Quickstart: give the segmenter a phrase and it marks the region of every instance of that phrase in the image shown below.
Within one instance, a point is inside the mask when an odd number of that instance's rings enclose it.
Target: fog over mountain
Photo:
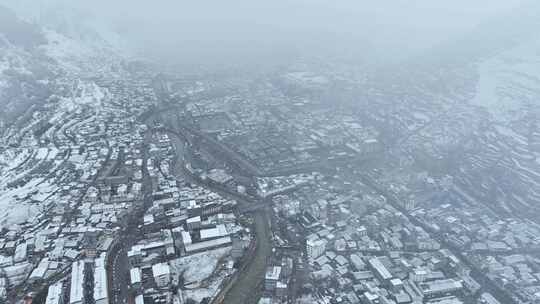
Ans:
[[[38,1],[4,1],[26,17],[74,34],[85,35],[73,32],[74,23],[90,25],[104,32],[117,34],[140,52],[147,56],[181,62],[204,63],[228,61],[237,62],[244,61],[257,62],[286,60],[300,56],[311,56],[316,54],[345,56],[362,61],[372,60],[387,61],[401,60],[435,46],[456,39],[484,22],[496,22],[497,18],[521,10],[526,1],[520,0],[494,1],[482,0],[473,2],[462,0],[449,2],[421,0],[411,1],[368,0],[360,1],[295,0],[259,1],[236,0],[230,1],[182,1],[162,0],[155,3],[141,0],[91,1],[42,0]],[[214,60],[219,58],[228,60]]]

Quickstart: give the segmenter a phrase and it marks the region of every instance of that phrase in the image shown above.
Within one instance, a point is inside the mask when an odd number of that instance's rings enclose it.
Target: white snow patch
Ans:
[[[218,293],[220,285],[223,281],[224,277],[219,277],[214,280],[207,286],[203,288],[200,288],[183,290],[183,294],[184,298],[189,299],[195,300],[197,303],[201,303],[205,298],[213,298]]]
[[[37,194],[45,195],[45,193],[51,193],[52,190],[49,184],[44,183],[36,187],[36,184],[41,180],[37,180],[29,183],[22,187],[0,192],[0,209],[4,211],[0,215],[0,228],[7,227],[16,224],[21,224],[38,214],[41,210],[39,204],[33,203],[25,198],[37,191]]]
[[[100,87],[93,82],[78,81],[70,97],[63,97],[60,101],[60,107],[59,111],[67,112],[71,112],[80,107],[78,106],[85,105],[95,107],[100,107],[105,98],[109,95],[108,90]]]
[[[499,125],[494,126],[498,132],[499,133],[516,141],[520,144],[525,146],[528,145],[527,139],[523,136],[517,133],[511,129],[507,127]]]
[[[228,255],[231,250],[231,246],[217,249],[195,254],[177,259],[170,262],[171,266],[178,275],[182,274],[186,284],[195,282],[199,282],[206,279],[212,275],[220,259]]]
[[[479,81],[477,85],[475,96],[470,103],[484,107],[498,120],[507,120],[512,118],[519,113],[526,104],[535,103],[540,97],[540,40],[533,40],[506,51],[492,58],[480,62],[478,66],[479,76]]]

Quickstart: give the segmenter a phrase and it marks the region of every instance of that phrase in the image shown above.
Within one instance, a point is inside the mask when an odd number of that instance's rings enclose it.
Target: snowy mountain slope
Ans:
[[[37,48],[46,56],[54,60],[68,72],[81,73],[99,73],[111,66],[116,69],[115,65],[130,57],[127,45],[118,33],[112,30],[108,24],[90,13],[78,8],[73,3],[57,0],[28,1],[24,0],[16,1],[0,0],[0,6],[5,4],[5,8],[0,8],[0,20],[4,19],[3,15],[11,16],[7,22],[0,21],[0,35],[6,29],[15,28],[7,38],[16,45],[21,47],[21,43],[17,44],[11,38],[16,38],[23,41],[30,40],[33,49]],[[24,35],[20,34],[24,31]]]
[[[63,96],[57,92],[66,92],[61,86],[75,83],[83,87],[93,88],[94,84],[90,79],[96,76],[116,77],[124,73],[123,68],[125,57],[121,50],[115,48],[89,26],[79,25],[74,21],[72,23],[60,22],[55,23],[54,20],[74,19],[76,15],[64,14],[73,17],[44,19],[43,25],[29,22],[31,13],[20,13],[27,18],[20,18],[8,8],[0,6],[0,63],[0,105],[4,108],[0,115],[0,127],[8,125],[23,125],[27,117],[49,101],[49,97],[55,94],[65,98],[72,98],[76,96]],[[54,24],[73,24],[73,26],[59,27],[63,29],[61,32],[54,30]],[[27,9],[31,10],[34,6],[28,4]],[[65,11],[58,10],[57,15]],[[107,40],[113,36],[109,34]]]
[[[524,114],[523,111],[532,107],[540,107],[540,37],[519,45],[481,62],[478,65],[479,80],[476,87],[476,94],[471,103],[477,105],[482,106],[492,113],[497,120],[508,120],[515,119]]]
[[[59,66],[69,73],[77,75],[92,75],[106,73],[112,73],[121,68],[120,64],[124,58],[114,50],[106,45],[82,43],[78,40],[67,37],[51,30],[45,30],[44,33],[48,43],[39,47],[45,55],[55,60]]]
[[[11,44],[27,49],[33,48],[40,44],[46,42],[39,28],[30,23],[24,21],[20,19],[10,10],[4,7],[0,7],[0,30],[2,34]]]
[[[0,0],[0,5],[4,5],[14,11],[20,19],[57,33],[65,37],[91,47],[113,51],[124,57],[128,57],[130,55],[128,43],[117,31],[113,30],[111,23],[104,20],[99,13],[94,11],[92,2],[63,0]]]
[[[0,5],[0,170],[0,211],[0,227],[6,227],[23,222],[41,211],[42,205],[32,203],[34,198],[43,203],[58,190],[58,185],[41,178],[32,178],[28,179],[13,175],[17,170],[10,170],[12,164],[18,163],[29,155],[16,153],[17,147],[9,147],[12,143],[35,147],[30,149],[32,157],[29,161],[34,162],[38,166],[55,162],[54,157],[41,154],[49,149],[39,145],[33,135],[34,128],[42,120],[52,120],[85,107],[99,106],[110,97],[108,90],[97,85],[94,79],[98,76],[108,79],[122,76],[125,57],[114,47],[96,33],[73,26],[69,31],[57,31],[47,23],[39,24],[20,18],[8,9]],[[15,186],[6,183],[13,180],[21,181],[21,185]]]
[[[34,105],[41,105],[51,93],[47,84],[49,80],[55,78],[58,72],[51,60],[45,57],[34,49],[27,50],[11,43],[5,37],[0,37],[1,42],[3,38],[4,43],[0,48],[0,105],[4,108],[0,115],[0,120],[4,119],[8,119],[12,121],[17,117],[24,114],[27,109]]]

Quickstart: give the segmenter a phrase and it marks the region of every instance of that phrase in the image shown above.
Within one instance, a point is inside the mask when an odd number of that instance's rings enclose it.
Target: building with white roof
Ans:
[[[417,269],[414,269],[412,273],[410,274],[410,278],[415,282],[421,282],[425,280],[427,276],[428,273],[426,269],[422,269],[421,268]]]
[[[191,230],[199,228],[201,225],[201,217],[199,216],[195,216],[197,217],[188,218],[186,221],[187,224],[189,229]]]
[[[139,295],[137,296],[136,296],[135,300],[135,304],[145,304],[144,297],[143,295]]]
[[[483,293],[480,298],[481,303],[486,304],[502,304],[494,298],[490,293]]]
[[[85,265],[83,261],[77,259],[72,265],[71,277],[70,300],[70,304],[83,304],[83,295],[84,275],[84,271]]]
[[[154,279],[158,287],[163,288],[163,287],[167,287],[170,281],[171,276],[170,269],[169,265],[166,263],[160,263],[152,266],[152,271]]]
[[[268,268],[265,275],[265,288],[268,290],[274,290],[278,281],[280,277],[282,268],[279,266],[274,266]]]
[[[108,298],[107,281],[107,274],[105,266],[105,255],[101,255],[100,257],[95,260],[94,277],[94,290],[93,295],[95,304],[108,304],[109,302]]]
[[[190,233],[186,231],[182,231],[181,234],[182,239],[184,246],[191,245],[192,243],[192,239]]]
[[[49,262],[48,258],[43,258],[40,262],[37,267],[33,270],[29,278],[29,281],[32,282],[45,279],[45,276],[49,266]]]
[[[429,297],[433,296],[442,295],[453,292],[463,289],[463,285],[461,281],[456,280],[452,279],[444,279],[440,280],[436,280],[421,284],[420,287],[424,296]]]
[[[7,295],[7,279],[3,277],[1,278],[0,279],[0,300],[3,299],[5,299]]]
[[[223,237],[206,241],[195,243],[188,245],[185,246],[185,251],[190,254],[193,253],[209,250],[215,248],[232,244],[232,239],[228,236],[224,237]]]
[[[322,255],[325,251],[327,242],[325,240],[321,239],[308,239],[306,242],[306,248],[307,254],[309,259],[315,259]]]
[[[380,258],[373,258],[368,261],[370,265],[374,271],[375,274],[379,279],[387,282],[393,278],[392,274],[388,270],[379,259]]]
[[[25,242],[23,242],[16,247],[13,260],[14,260],[15,263],[21,262],[26,260],[27,256],[27,243]]]
[[[62,304],[63,302],[63,289],[62,282],[58,282],[58,283],[51,285],[48,289],[48,293],[46,299],[45,304]]]
[[[225,226],[226,225],[221,224],[219,226],[218,224],[215,228],[201,229],[200,232],[200,239],[203,240],[207,240],[222,237],[228,235],[228,232]]]
[[[142,281],[142,276],[141,269],[139,268],[131,268],[130,271],[130,282],[133,287],[138,288],[140,285]]]

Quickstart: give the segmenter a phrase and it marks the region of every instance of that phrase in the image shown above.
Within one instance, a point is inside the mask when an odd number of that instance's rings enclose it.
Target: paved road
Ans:
[[[128,274],[129,268],[126,251],[123,247],[118,252],[113,258],[112,277],[113,275],[112,292],[110,295],[111,299],[111,303],[127,303],[128,293],[128,283],[131,281]]]
[[[142,185],[143,199],[142,204],[139,204],[128,218],[127,229],[121,230],[117,238],[117,245],[111,250],[109,258],[109,272],[108,274],[110,282],[109,287],[109,294],[112,304],[123,304],[129,302],[129,285],[130,280],[129,275],[129,265],[126,250],[132,246],[136,242],[137,236],[137,226],[141,223],[145,210],[152,204],[152,183],[147,169],[148,155],[148,146],[151,140],[151,131],[145,133],[143,148],[143,161],[141,168],[143,175]]]

